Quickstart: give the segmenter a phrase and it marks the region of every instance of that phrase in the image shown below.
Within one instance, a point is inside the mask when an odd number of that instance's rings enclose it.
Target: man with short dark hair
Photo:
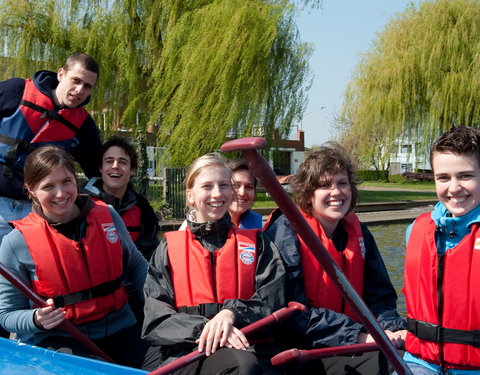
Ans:
[[[79,164],[88,177],[99,175],[97,164],[102,146],[99,131],[93,119],[83,107],[89,102],[91,92],[98,79],[99,66],[91,56],[81,53],[69,56],[63,67],[54,72],[42,70],[36,73],[32,79],[13,78],[0,83],[0,241],[11,229],[8,222],[21,219],[30,212],[31,206],[24,189],[23,165],[27,155],[34,149],[47,143],[58,145],[68,151]]]

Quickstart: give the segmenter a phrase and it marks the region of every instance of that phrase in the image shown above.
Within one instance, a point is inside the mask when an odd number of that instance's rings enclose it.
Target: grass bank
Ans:
[[[399,184],[376,182],[370,182],[366,183],[362,183],[359,187],[359,203],[391,202],[402,201],[410,201],[421,200],[436,199],[435,187],[433,183],[406,183]],[[261,192],[257,194],[254,207],[277,207],[276,203],[265,193]]]

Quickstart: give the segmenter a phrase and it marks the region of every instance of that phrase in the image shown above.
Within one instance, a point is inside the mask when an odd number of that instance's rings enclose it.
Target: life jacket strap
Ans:
[[[480,330],[474,330],[470,331],[464,330],[460,330],[442,327],[435,324],[430,323],[408,318],[407,321],[407,330],[418,338],[421,339],[436,342],[451,343],[469,345],[480,349]]]
[[[36,111],[41,113],[40,118],[45,119],[43,118],[53,119],[60,122],[66,126],[73,131],[75,135],[78,133],[79,129],[74,125],[62,116],[55,110],[49,110],[26,100],[22,100],[20,104],[30,108]]]
[[[217,303],[206,303],[193,306],[183,306],[177,309],[180,312],[186,313],[190,315],[200,315],[205,317],[209,319],[213,317],[223,308],[223,304]]]
[[[70,305],[92,299],[97,297],[101,297],[109,295],[113,293],[123,285],[119,277],[118,279],[106,282],[98,285],[94,287],[70,294],[57,296],[53,297],[54,305],[58,308]]]

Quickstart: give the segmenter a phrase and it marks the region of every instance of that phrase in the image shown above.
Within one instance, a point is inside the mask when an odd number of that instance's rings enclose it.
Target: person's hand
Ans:
[[[56,308],[52,299],[49,299],[46,301],[49,306],[41,308],[37,308],[34,315],[35,324],[39,327],[47,330],[52,329],[62,323],[65,319],[65,312],[60,308]]]
[[[243,333],[233,326],[234,319],[234,315],[232,311],[226,309],[221,311],[210,320],[205,326],[200,337],[196,342],[198,345],[198,349],[200,352],[204,351],[207,356],[214,353],[218,347],[225,347],[245,350],[249,345],[248,341]]]
[[[402,330],[394,332],[387,330],[384,331],[384,332],[395,347],[400,349],[404,347],[405,339],[407,332],[406,330]],[[368,343],[375,342],[374,338],[370,334],[364,333],[360,333],[358,340],[358,343]]]

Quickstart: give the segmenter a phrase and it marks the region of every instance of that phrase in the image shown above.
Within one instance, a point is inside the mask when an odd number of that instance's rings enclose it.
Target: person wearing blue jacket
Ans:
[[[89,102],[90,96],[99,76],[99,66],[91,56],[81,53],[69,56],[64,66],[56,72],[43,70],[36,73],[32,79],[13,78],[0,82],[0,239],[11,230],[7,222],[25,217],[31,211],[31,205],[26,196],[24,188],[23,164],[27,155],[38,146],[46,143],[55,144],[70,152],[89,178],[100,174],[97,166],[102,144],[99,131],[93,119],[83,107]]]
[[[73,160],[64,150],[56,146],[48,145],[37,149],[30,154],[25,163],[25,184],[33,203],[33,210],[25,218],[11,222],[15,229],[5,236],[0,246],[0,261],[47,302],[47,307],[36,307],[13,285],[4,278],[0,276],[0,324],[10,332],[15,333],[20,341],[71,354],[97,358],[94,354],[77,343],[70,334],[58,327],[66,318],[115,361],[120,364],[152,371],[160,365],[160,353],[141,338],[141,327],[129,305],[124,283],[128,282],[138,290],[142,290],[149,265],[133,243],[123,221],[113,208],[100,201],[94,202],[88,195],[79,195]]]
[[[233,224],[239,228],[244,229],[261,229],[263,225],[261,215],[256,213],[251,209],[253,205],[255,197],[257,184],[257,180],[249,170],[247,165],[244,159],[236,159],[228,162],[227,164],[232,173],[233,185],[235,189],[235,196],[228,210]]]

